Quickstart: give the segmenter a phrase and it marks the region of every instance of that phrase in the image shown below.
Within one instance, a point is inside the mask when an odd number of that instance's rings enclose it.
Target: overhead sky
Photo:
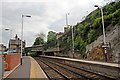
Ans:
[[[63,29],[66,24],[66,13],[68,13],[71,15],[68,15],[68,24],[73,25],[77,24],[77,23],[82,21],[84,16],[88,15],[91,12],[96,9],[94,6],[96,4],[100,6],[107,4],[105,3],[112,0],[105,0],[107,1],[101,0],[2,0],[2,3],[0,3],[0,19],[1,17],[0,22],[1,29],[0,27],[1,33],[0,40],[2,40],[0,43],[4,43],[7,47],[8,45],[8,41],[9,39],[14,37],[17,33],[20,38],[21,36],[21,23],[22,19],[21,15],[28,15],[33,16],[30,18],[24,17],[24,33],[23,38],[26,42],[26,46],[30,46],[32,45],[34,41],[36,36],[35,35],[41,32],[42,32],[47,35],[48,31],[53,30],[51,31],[59,32],[63,32]],[[6,31],[5,30],[6,28],[10,30]]]

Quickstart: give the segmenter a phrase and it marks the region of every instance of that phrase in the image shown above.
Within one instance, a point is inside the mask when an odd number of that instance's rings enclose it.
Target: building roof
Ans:
[[[44,45],[41,44],[39,45],[33,45],[33,47],[42,47]]]
[[[9,44],[17,45],[22,43],[21,42],[20,37],[19,39],[16,33],[15,39],[10,39]],[[25,43],[25,41],[22,42]]]
[[[21,40],[10,39],[9,44],[21,44]]]
[[[48,49],[45,51],[43,52],[60,52],[62,50],[59,49],[58,51],[58,48],[51,48],[53,49]]]
[[[3,44],[0,44],[0,49],[1,47],[5,48],[7,47]]]
[[[43,47],[42,43],[41,45],[34,45],[29,47],[25,47],[26,49],[29,48],[34,48],[39,47]]]

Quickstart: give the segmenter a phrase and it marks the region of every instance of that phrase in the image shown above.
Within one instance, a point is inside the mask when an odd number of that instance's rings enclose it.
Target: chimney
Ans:
[[[15,38],[17,41],[18,37],[17,34],[16,34]]]
[[[67,27],[64,27],[64,33],[67,32]]]

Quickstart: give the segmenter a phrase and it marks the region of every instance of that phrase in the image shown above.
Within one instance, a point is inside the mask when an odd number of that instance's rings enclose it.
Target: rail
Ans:
[[[117,79],[119,77],[120,65],[120,64],[114,63],[110,63],[102,62],[94,61],[82,60],[78,59],[66,58],[62,57],[48,56],[41,56],[39,57],[45,58],[52,59],[50,60],[55,60],[59,62],[63,62],[63,63],[71,65],[75,67],[84,69],[90,71],[94,73],[108,77]]]

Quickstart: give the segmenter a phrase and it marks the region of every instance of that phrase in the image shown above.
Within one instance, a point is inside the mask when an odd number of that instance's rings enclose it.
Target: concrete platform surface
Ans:
[[[46,80],[47,78],[47,77],[44,72],[36,61],[37,60],[33,60],[35,59],[29,56],[24,56],[23,59],[23,63],[24,64],[20,65],[10,73],[8,71],[8,75],[6,71],[6,74],[4,76],[4,80],[18,80],[16,79],[20,80],[18,79],[23,80],[32,80],[41,79],[39,78],[44,79]]]

